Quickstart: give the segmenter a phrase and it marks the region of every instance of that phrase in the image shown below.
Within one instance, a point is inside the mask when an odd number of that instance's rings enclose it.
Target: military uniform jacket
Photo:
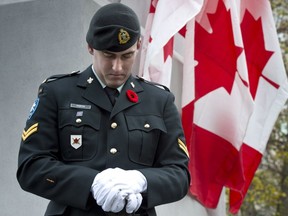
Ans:
[[[184,197],[187,193],[190,179],[188,169],[188,160],[182,127],[178,112],[174,102],[173,94],[149,83],[131,76],[124,85],[114,107],[89,66],[84,72],[62,77],[54,80],[50,79],[39,86],[38,98],[31,109],[23,134],[19,153],[17,178],[21,187],[25,190],[45,198],[51,200],[46,211],[45,215],[86,215],[105,215],[104,211],[96,203],[90,191],[92,183],[96,175],[105,169],[117,167],[128,170],[135,169],[140,171],[147,178],[147,190],[143,195],[143,203],[138,211],[143,215],[156,215],[154,207],[158,205],[176,201]],[[134,92],[136,97],[127,96],[128,89]]]

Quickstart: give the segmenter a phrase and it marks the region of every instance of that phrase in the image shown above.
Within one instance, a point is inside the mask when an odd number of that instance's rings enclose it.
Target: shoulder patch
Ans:
[[[40,100],[39,99],[38,97],[33,104],[31,108],[29,113],[28,120],[30,119],[36,110],[38,106]]]
[[[154,82],[146,80],[142,77],[136,76],[137,80],[138,78],[139,80],[144,82],[148,84],[154,85],[167,91],[170,92],[170,90],[167,86]]]
[[[69,77],[76,75],[82,72],[78,71],[73,71],[73,72],[66,74],[53,75],[50,77],[44,80],[42,83],[48,83],[62,78]]]

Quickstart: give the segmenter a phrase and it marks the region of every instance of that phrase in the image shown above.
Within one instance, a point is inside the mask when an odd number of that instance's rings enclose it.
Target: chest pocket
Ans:
[[[137,116],[126,115],[126,119],[128,127],[129,151],[129,156],[130,160],[141,165],[152,166],[153,164],[159,141],[161,133],[167,133],[167,130],[163,120],[161,117],[153,115]]]
[[[98,151],[99,137],[100,123],[101,117],[100,113],[90,110],[68,109],[59,111],[59,140],[61,151],[62,157],[64,161],[80,161],[92,159]]]

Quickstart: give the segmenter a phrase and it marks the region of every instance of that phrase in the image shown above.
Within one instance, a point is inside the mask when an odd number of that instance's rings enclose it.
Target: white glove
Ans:
[[[140,171],[134,170],[123,170],[119,168],[114,168],[116,169],[108,170],[104,170],[102,174],[106,176],[103,179],[107,181],[111,181],[115,183],[115,185],[122,185],[124,189],[128,188],[132,190],[135,194],[143,192],[147,190],[147,181],[145,177]]]
[[[95,178],[91,188],[91,193],[92,191],[93,196],[96,201],[98,205],[102,206],[111,189],[112,187],[113,189],[114,183],[111,181],[107,181],[104,185],[104,181],[100,182],[97,177],[98,175]]]
[[[127,203],[126,208],[126,212],[130,214],[137,211],[141,205],[143,199],[141,194],[139,193],[135,194],[130,194],[126,197]]]
[[[112,188],[114,188],[115,184],[111,179],[113,172],[114,174],[113,169],[110,168],[106,170],[96,175],[96,176],[94,179],[91,189],[92,194],[98,205],[102,206],[104,203],[106,199]]]
[[[107,212],[112,212],[116,213],[121,211],[124,207],[126,203],[126,197],[132,192],[127,190],[122,190],[118,187],[115,187],[111,189],[106,198],[102,206],[102,209]]]
[[[113,169],[109,168],[96,175],[92,185],[91,190],[92,194],[98,205],[102,206],[102,209],[105,211],[119,212],[124,208],[125,204],[125,197],[127,201],[126,211],[131,213],[137,211],[141,204],[143,199],[140,193],[147,189],[147,182],[145,176],[140,172],[136,170],[130,170],[126,171],[122,169],[118,168]]]
[[[129,170],[127,171],[126,172],[126,181],[129,186],[131,186],[134,191],[135,194],[145,192],[147,189],[147,182],[146,178],[140,171],[134,170]]]
[[[102,191],[106,189],[110,188],[116,185],[122,185],[124,189],[128,188],[132,189],[135,193],[139,193],[143,192],[147,190],[147,181],[145,177],[140,171],[134,170],[126,170],[128,171],[118,168],[109,168],[96,175],[91,189],[96,192],[100,189]],[[94,192],[93,195],[97,195]]]

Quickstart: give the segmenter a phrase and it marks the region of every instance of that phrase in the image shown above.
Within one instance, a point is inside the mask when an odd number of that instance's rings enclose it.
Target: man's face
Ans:
[[[112,88],[116,88],[122,85],[130,76],[132,67],[136,57],[137,52],[140,47],[140,40],[128,49],[120,52],[102,51],[96,50],[88,46],[89,53],[93,56],[93,66],[97,74],[103,83]]]

